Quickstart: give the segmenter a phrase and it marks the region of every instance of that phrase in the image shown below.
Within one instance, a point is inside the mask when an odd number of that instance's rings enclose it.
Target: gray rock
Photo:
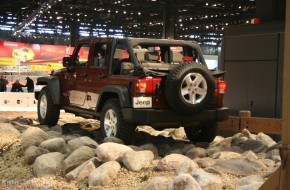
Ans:
[[[68,147],[72,152],[74,151],[82,146],[87,146],[91,148],[97,148],[98,144],[98,143],[89,137],[85,136],[81,137],[75,138],[69,141],[68,141],[67,145],[68,143]]]
[[[257,153],[265,151],[268,146],[262,142],[257,140],[248,139],[242,146],[241,144],[241,148],[245,151],[251,150],[252,151],[255,153]]]
[[[94,149],[91,148],[86,146],[83,146],[77,149],[70,155],[64,160],[64,170],[66,174],[71,171],[75,168],[80,165],[84,162],[94,157]]]
[[[159,161],[157,165],[157,169],[162,171],[175,170],[176,170],[181,163],[185,161],[192,161],[191,159],[183,155],[179,154],[171,154],[167,156],[166,156]]]
[[[50,139],[55,138],[63,138],[63,135],[60,133],[56,131],[49,131],[45,132],[47,133]]]
[[[120,139],[115,137],[105,137],[104,139],[104,143],[110,142],[120,144],[124,144],[123,140]]]
[[[259,159],[257,155],[253,152],[250,150],[245,152],[241,155],[244,159],[245,158],[249,159],[258,160]]]
[[[206,154],[206,149],[198,147],[197,147],[195,148],[194,148],[190,150],[186,153],[186,156],[192,159],[199,158],[201,158],[206,157],[207,153]]]
[[[232,142],[232,146],[240,146],[244,144],[248,139],[249,138],[243,136],[241,137],[234,138],[233,136]]]
[[[263,142],[263,144],[267,145],[268,147],[275,146],[273,145],[277,144],[271,137],[261,132],[257,134],[256,139],[257,140]]]
[[[18,137],[20,136],[20,132],[12,125],[9,123],[0,123],[0,135],[11,136],[12,138],[12,136],[17,138]]]
[[[242,177],[244,178],[237,179],[237,183],[239,186],[243,186],[255,183],[264,183],[265,180],[259,175],[249,175],[251,176]]]
[[[247,129],[243,129],[241,133],[241,136],[239,137],[243,136],[249,138],[250,138],[251,134]]]
[[[204,158],[196,159],[195,161],[199,166],[201,168],[206,168],[215,164],[216,164],[216,160],[212,158],[208,157],[206,157]]]
[[[281,159],[280,154],[278,149],[274,149],[272,150],[267,152],[265,158],[266,159],[270,159],[276,162],[276,163],[281,161]]]
[[[120,144],[108,142],[109,143],[104,143],[99,145],[95,151],[98,158],[103,162],[112,161],[116,161],[121,162],[122,160],[122,158],[125,152],[134,150],[128,146]]]
[[[51,152],[58,152],[65,153],[66,151],[66,144],[64,139],[60,138],[52,138],[54,139],[49,139],[44,141],[41,143],[40,143],[39,147],[49,150]]]
[[[218,176],[207,172],[201,169],[195,169],[191,172],[191,176],[196,179],[196,180],[201,187],[206,186],[212,184],[222,184],[221,178]]]
[[[212,148],[213,146],[217,146],[220,142],[224,140],[225,138],[221,136],[216,136],[214,140],[213,139],[213,143],[212,141],[211,143]]]
[[[41,177],[50,175],[54,175],[62,172],[62,165],[64,158],[62,154],[58,152],[54,152],[52,153],[44,154],[36,158],[36,159],[33,165],[33,170],[37,177]]]
[[[68,134],[63,137],[66,142],[68,143],[69,141],[80,137],[80,135],[78,134]]]
[[[48,134],[39,128],[37,127],[30,127],[21,134],[21,138],[22,150],[24,150],[30,146],[37,146],[42,142],[48,139],[49,138]]]
[[[49,129],[50,131],[54,131],[60,133],[61,135],[63,131],[61,126],[57,125],[54,126]]]
[[[29,165],[33,164],[36,158],[44,154],[46,154],[50,152],[46,149],[34,146],[29,146],[31,147],[28,147],[24,153],[24,158],[28,165],[29,163]]]
[[[193,160],[191,161],[185,161],[181,163],[178,167],[176,171],[177,175],[179,175],[185,173],[191,173],[194,169],[199,168],[198,164],[194,161]]]
[[[193,148],[195,148],[195,145],[190,143],[191,144],[188,143],[187,145],[186,143],[182,149],[183,154],[186,155],[186,153],[192,149]]]
[[[154,156],[154,158],[158,158],[159,156],[157,147],[153,144],[151,143],[146,143],[148,144],[144,144],[139,147],[143,150],[148,150],[152,152]]]
[[[221,152],[221,148],[219,147],[212,147],[206,150],[206,155],[207,153],[208,157],[212,157],[213,155]]]
[[[215,165],[211,166],[214,170],[218,171],[221,173],[227,173],[232,174],[238,176],[246,176],[254,174],[254,173],[259,172],[267,168],[267,166],[262,162],[258,160],[253,160],[242,158],[238,159],[228,160],[217,160],[217,162]]]
[[[219,147],[231,147],[233,137],[232,139],[232,137],[228,137],[219,142],[216,146]]]
[[[148,150],[143,150],[145,151],[129,151],[125,152],[122,158],[122,161],[124,165],[128,170],[133,171],[138,171],[144,168],[150,167],[149,166],[151,162],[154,158],[154,156],[152,152]]]
[[[201,188],[197,181],[190,175],[188,174],[181,174],[177,176],[169,183],[168,190],[201,190]]]
[[[89,176],[90,173],[94,170],[101,165],[101,164],[97,158],[95,157],[94,157],[83,163],[79,166],[67,174],[66,173],[65,178],[69,181],[73,180],[77,180],[79,181]]]
[[[275,166],[275,161],[274,161],[270,159],[260,159],[260,161],[264,163],[267,167],[271,168]]]
[[[146,186],[146,189],[149,190],[167,190],[169,181],[170,180],[165,177],[157,176],[159,177],[155,177],[151,180],[150,180]]]
[[[117,174],[119,171],[121,167],[119,163],[115,161],[108,161],[100,166],[90,173],[89,177],[88,178],[88,183],[90,187],[100,185],[102,186],[110,184],[117,176]]]
[[[212,155],[212,158],[216,159],[227,160],[228,160],[241,157],[241,154],[235,152],[225,151],[221,151],[223,152],[216,153]]]

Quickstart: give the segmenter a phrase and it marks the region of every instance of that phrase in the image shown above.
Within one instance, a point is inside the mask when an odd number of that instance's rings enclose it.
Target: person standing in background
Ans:
[[[34,82],[31,78],[27,77],[26,78],[27,82],[25,86],[23,87],[27,87],[27,91],[30,92],[34,92]]]
[[[1,75],[0,80],[0,92],[6,92],[7,91],[7,87],[8,81],[7,79],[2,76],[4,75]]]

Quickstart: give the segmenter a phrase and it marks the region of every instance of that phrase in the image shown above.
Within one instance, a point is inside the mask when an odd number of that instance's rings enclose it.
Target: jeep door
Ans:
[[[90,43],[88,42],[84,42],[77,45],[73,55],[72,56],[71,65],[67,72],[64,81],[65,85],[66,83],[66,88],[63,93],[64,100],[66,105],[68,105],[72,107],[84,108],[85,106],[87,96],[86,95],[86,77],[87,77],[86,73],[88,62],[89,51],[90,47]]]
[[[97,39],[93,41],[91,48],[90,56],[89,65],[87,68],[87,79],[86,83],[87,97],[87,103],[88,109],[95,110],[97,103],[99,98],[100,92],[103,86],[107,85],[107,79],[109,71],[108,63],[110,59],[109,51],[110,51],[112,39]],[[101,58],[102,59],[102,63],[100,65],[100,63]]]

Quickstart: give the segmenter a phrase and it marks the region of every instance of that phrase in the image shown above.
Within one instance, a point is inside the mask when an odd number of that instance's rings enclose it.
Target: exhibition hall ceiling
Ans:
[[[255,13],[256,5],[254,0],[29,0],[25,1],[21,0],[1,0],[0,13],[0,30],[5,30],[17,35],[37,35],[41,34],[56,35],[65,35],[69,36],[71,26],[77,23],[81,37],[94,36],[116,36],[161,38],[164,24],[164,15],[166,9],[175,14],[175,18],[171,21],[175,23],[174,31],[176,39],[190,39],[195,40],[203,44],[214,45],[218,45],[222,37],[224,28],[230,25],[250,24],[250,20],[255,17]]]

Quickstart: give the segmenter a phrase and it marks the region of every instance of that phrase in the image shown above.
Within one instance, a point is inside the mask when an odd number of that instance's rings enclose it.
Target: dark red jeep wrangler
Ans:
[[[72,55],[63,59],[64,68],[53,72],[50,76],[37,78],[37,85],[45,85],[40,92],[36,92],[35,96],[38,101],[38,118],[40,123],[50,126],[56,125],[59,119],[60,109],[85,117],[92,117],[99,120],[104,137],[109,136],[115,136],[129,143],[138,125],[149,125],[156,129],[179,127],[184,127],[188,139],[193,142],[201,141],[210,142],[216,137],[217,122],[224,121],[228,116],[228,108],[223,107],[222,103],[226,88],[226,83],[220,78],[225,72],[217,71],[210,71],[207,67],[199,46],[196,42],[167,39],[111,38],[99,38],[97,39],[87,39],[79,40]]]

